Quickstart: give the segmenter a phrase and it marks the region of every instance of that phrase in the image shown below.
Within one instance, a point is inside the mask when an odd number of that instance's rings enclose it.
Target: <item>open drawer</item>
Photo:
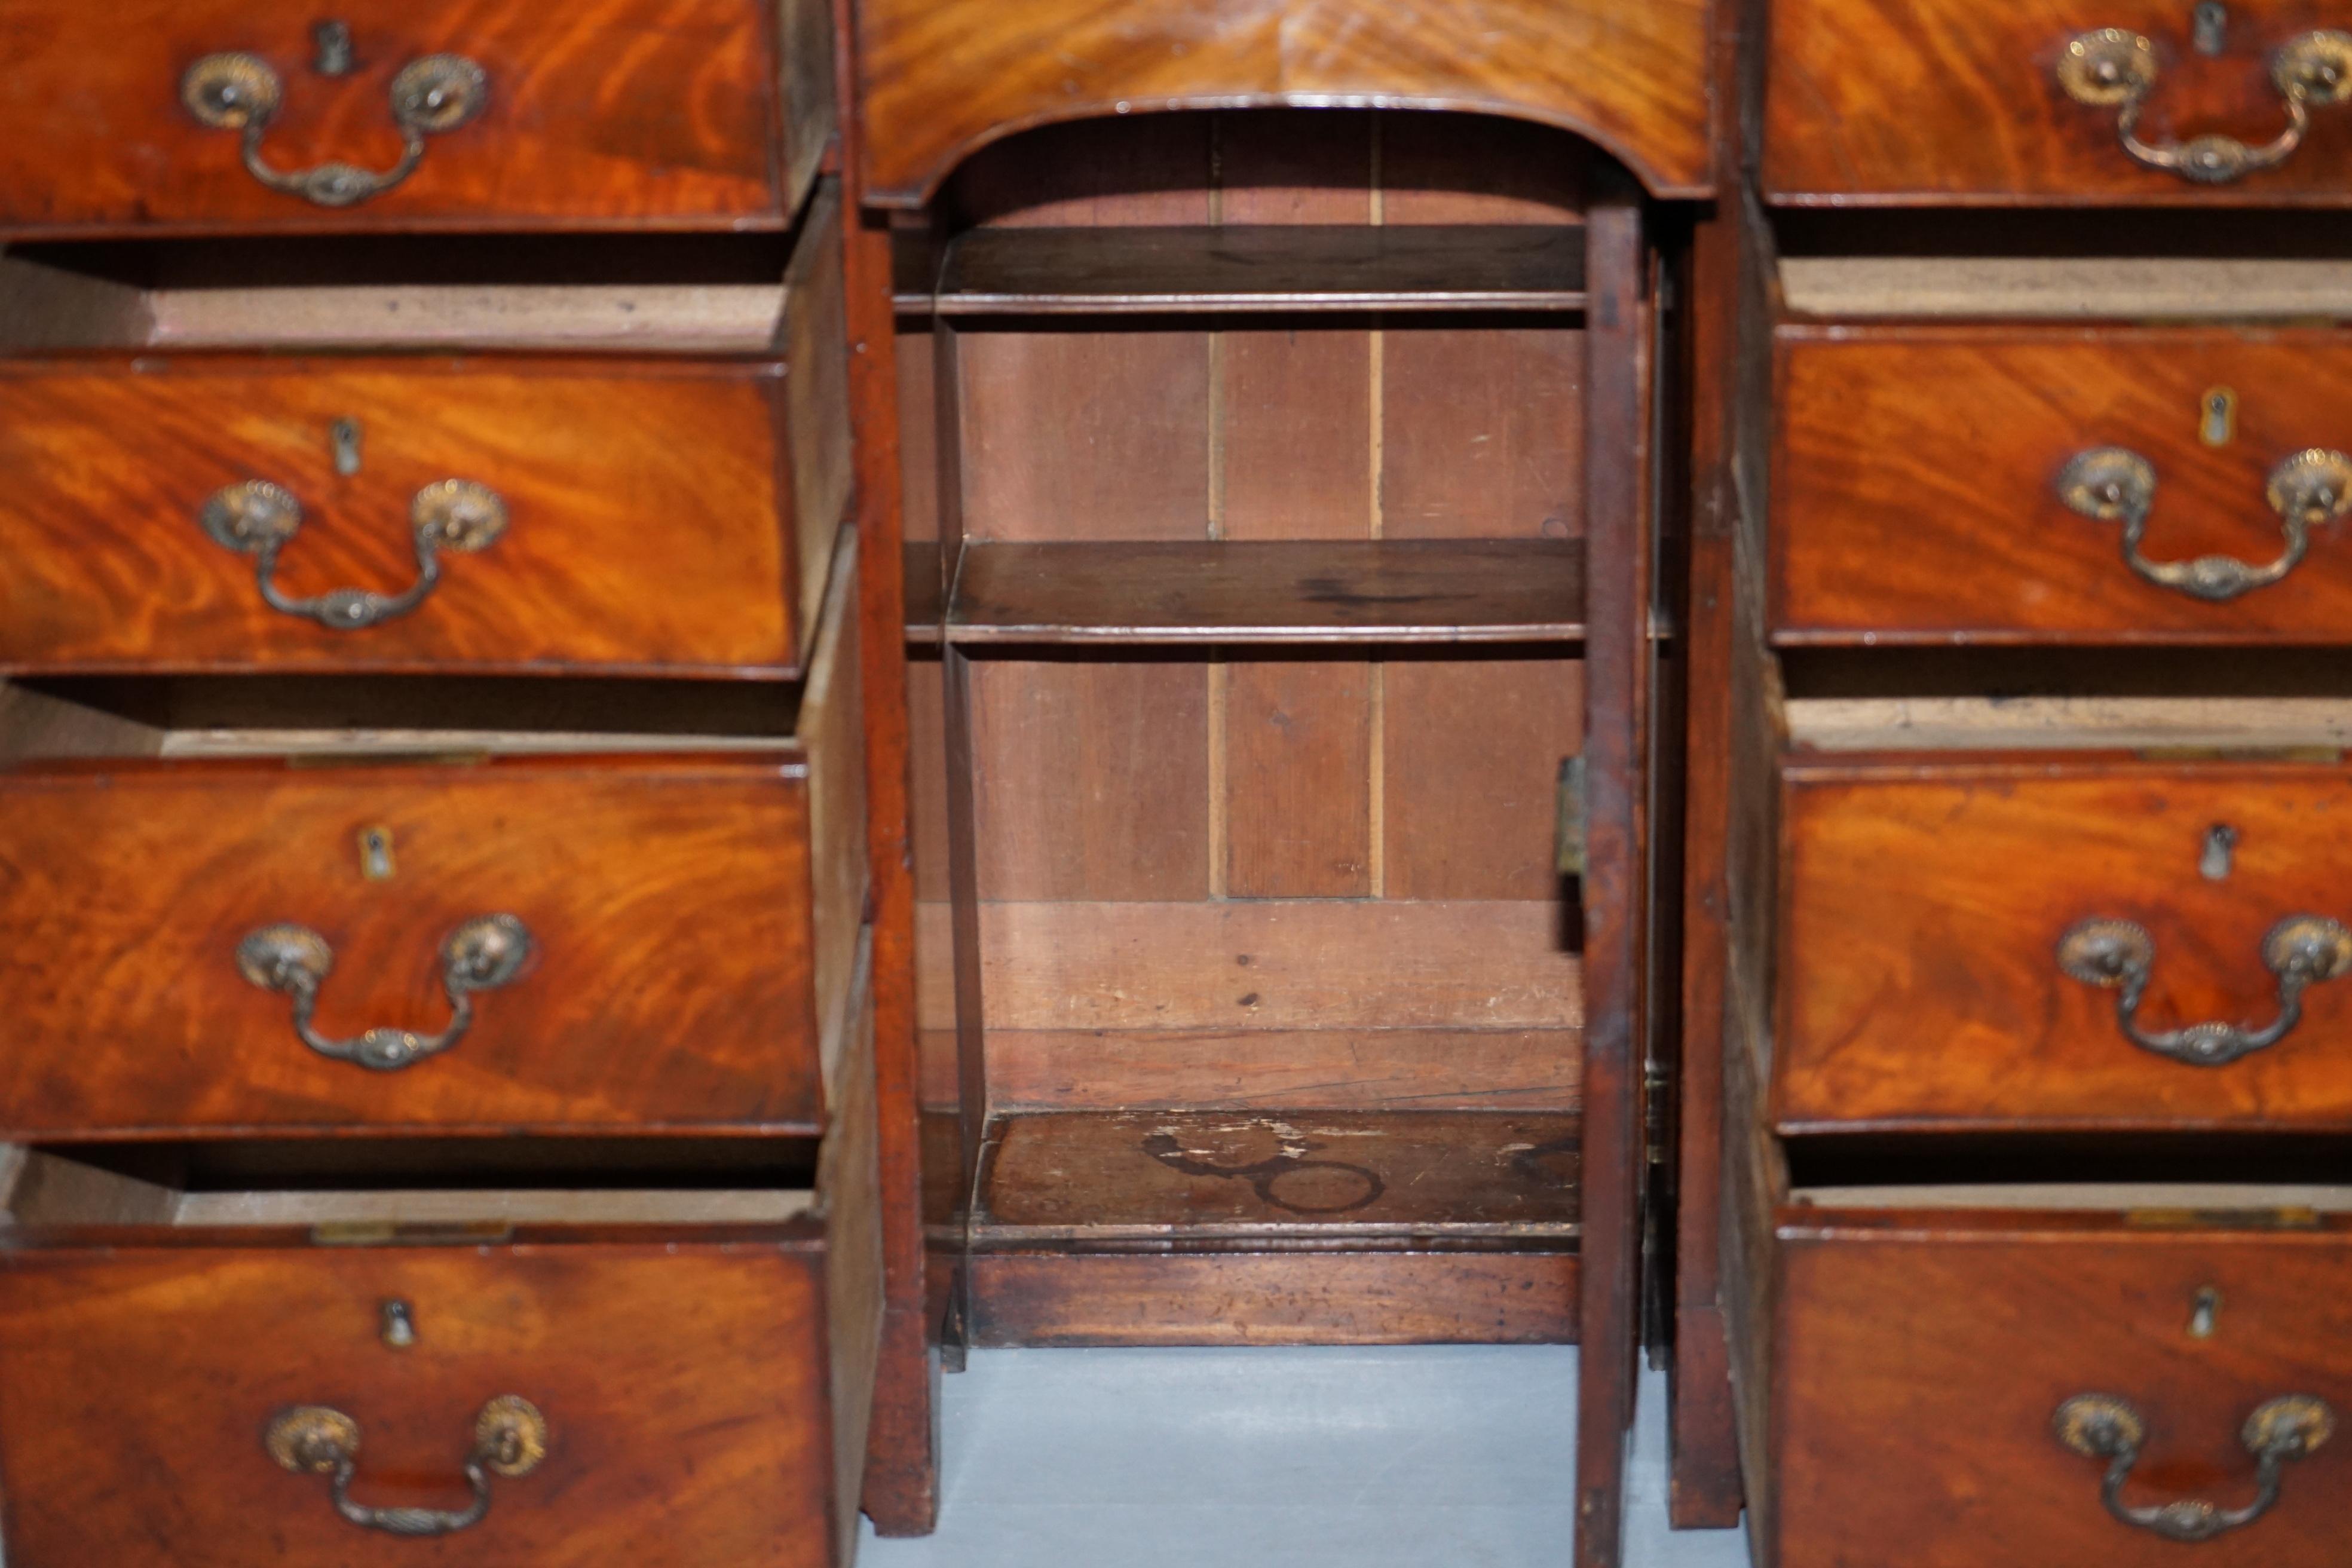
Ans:
[[[716,1562],[786,1568],[844,1561],[853,1538],[880,1311],[869,1053],[860,1053],[854,1117],[827,1142],[814,1184],[762,1167],[698,1190],[449,1189],[323,1191],[180,1188],[40,1150],[8,1149],[0,1272],[0,1468],[5,1559],[15,1568],[248,1568],[258,1563],[482,1563],[682,1568]],[[604,1153],[576,1150],[562,1157],[592,1168]]]
[[[1801,1568],[1899,1562],[1912,1568],[2069,1568],[2090,1563],[2198,1562],[2223,1568],[2311,1568],[2340,1563],[2352,1519],[2352,1447],[2336,1429],[2352,1407],[2352,1188],[2214,1185],[1798,1190],[1779,1208],[1769,1450],[1778,1469],[1777,1499],[1759,1531],[1759,1563]]]
[[[824,1128],[854,998],[853,967],[866,889],[852,556],[845,547],[825,638],[806,687],[572,687],[564,683],[375,688],[190,682],[0,689],[7,743],[32,754],[0,762],[0,1130],[25,1141],[196,1133],[717,1129],[814,1133]],[[380,723],[356,730],[342,717],[362,704]]]

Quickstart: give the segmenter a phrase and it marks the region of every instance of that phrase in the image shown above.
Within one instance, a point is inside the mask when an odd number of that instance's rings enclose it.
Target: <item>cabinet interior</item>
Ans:
[[[1589,162],[1576,141],[1529,126],[1431,116],[1268,112],[1171,116],[1035,132],[974,158],[898,245],[899,331],[913,667],[919,994],[928,1101],[944,1115],[961,1100],[974,1253],[1435,1246],[1567,1255],[1576,1250],[1582,1027],[1579,888],[1556,865],[1557,780],[1584,735],[1584,215]],[[1554,1303],[1549,1338],[1573,1338],[1572,1291]],[[1003,1301],[997,1336],[1024,1332]]]

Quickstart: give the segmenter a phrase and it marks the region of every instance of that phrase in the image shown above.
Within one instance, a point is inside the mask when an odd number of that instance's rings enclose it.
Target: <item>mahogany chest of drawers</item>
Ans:
[[[853,1551],[877,1389],[899,1426],[929,1398],[923,1344],[882,1349],[892,1314],[919,1320],[923,1287],[885,1247],[916,1244],[912,1105],[877,1006],[868,801],[869,689],[841,189],[819,172],[835,140],[834,15],[822,4],[404,5],[34,4],[0,16],[0,1554],[23,1566],[467,1561],[814,1567]],[[877,1441],[903,1496],[927,1490],[928,1442]]]
[[[1794,1568],[1891,1562],[1961,1568],[2101,1563],[2327,1563],[2342,1557],[2352,1371],[2335,1325],[2352,1170],[2342,1160],[2352,934],[2335,823],[2352,805],[2344,749],[2352,681],[2339,595],[2352,478],[2346,430],[2345,98],[2352,37],[2325,7],[2286,4],[1971,6],[1771,0],[1754,8],[1749,196],[1700,240],[1700,289],[1716,300],[1717,410],[1700,431],[1700,508],[1721,519],[1694,559],[1694,684],[1724,693],[1694,706],[1683,1229],[1678,1460],[1693,1518],[1744,1498],[1759,1563]],[[1696,1373],[1727,1348],[1732,1400],[1711,1404]]]

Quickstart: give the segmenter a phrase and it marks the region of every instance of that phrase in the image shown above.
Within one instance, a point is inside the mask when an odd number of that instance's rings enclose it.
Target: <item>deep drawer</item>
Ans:
[[[2086,1563],[2195,1562],[2230,1568],[2315,1568],[2340,1563],[2352,1515],[2352,1446],[2336,1427],[2352,1409],[2346,1289],[2352,1282],[2352,1196],[2344,1189],[2164,1188],[1822,1192],[1780,1210],[1768,1445],[1777,1480],[1762,1505],[1760,1563],[1799,1568],[1901,1563],[1914,1568],[2074,1568]],[[2220,1530],[2191,1547],[2166,1538],[2155,1514],[2177,1531]],[[2114,1507],[2139,1517],[2127,1522],[2102,1501],[2103,1481],[2120,1470]]]
[[[1923,754],[1794,759],[1785,765],[1779,1000],[1769,1113],[1783,1132],[1868,1127],[2338,1129],[2352,1125],[2352,905],[2342,847],[2352,814],[2352,773],[2340,761],[2146,760],[2123,752],[1963,759]]]
[[[331,9],[343,37],[320,37],[325,13],[278,0],[18,0],[0,15],[0,56],[8,61],[9,97],[0,108],[0,235],[510,226],[781,227],[812,181],[833,122],[829,6],[814,0],[605,0],[562,5],[456,0],[343,0]]]
[[[1783,643],[2102,642],[2340,643],[2352,621],[2352,338],[2330,330],[1985,328],[1979,329],[1786,329],[1780,336],[1772,582],[1774,636]]]
[[[2200,37],[2190,7],[2163,0],[2020,0],[1990,6],[1962,0],[1775,0],[1770,8],[1763,180],[1769,199],[1789,203],[2339,204],[2352,197],[2352,109],[2338,86],[2300,85],[2305,127],[2296,145],[2281,144],[2297,119],[2283,79],[2310,85],[2352,59],[2342,8],[2309,0],[2232,0],[2221,26]],[[2123,143],[2123,117],[2137,104],[2137,156]]]

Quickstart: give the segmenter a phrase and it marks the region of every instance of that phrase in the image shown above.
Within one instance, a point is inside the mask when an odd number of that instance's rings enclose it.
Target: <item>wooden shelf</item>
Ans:
[[[1583,636],[1584,555],[1580,541],[1412,541],[971,543],[964,548],[945,618],[946,640],[961,645],[1292,646],[1579,642]],[[937,596],[919,600],[910,556],[910,617],[932,609]],[[910,623],[910,638],[936,637]]]
[[[953,317],[1217,313],[1573,311],[1584,308],[1584,231],[1580,227],[1519,226],[1271,226],[1206,227],[985,228],[970,231],[950,243],[935,281],[901,271],[897,304],[901,313]]]
[[[1119,1247],[1140,1242],[1217,1249],[1233,1244],[1383,1247],[1434,1243],[1496,1250],[1573,1251],[1580,1233],[1580,1119],[1574,1112],[1137,1110],[1012,1115],[991,1121],[983,1146],[972,1227],[977,1247]]]

